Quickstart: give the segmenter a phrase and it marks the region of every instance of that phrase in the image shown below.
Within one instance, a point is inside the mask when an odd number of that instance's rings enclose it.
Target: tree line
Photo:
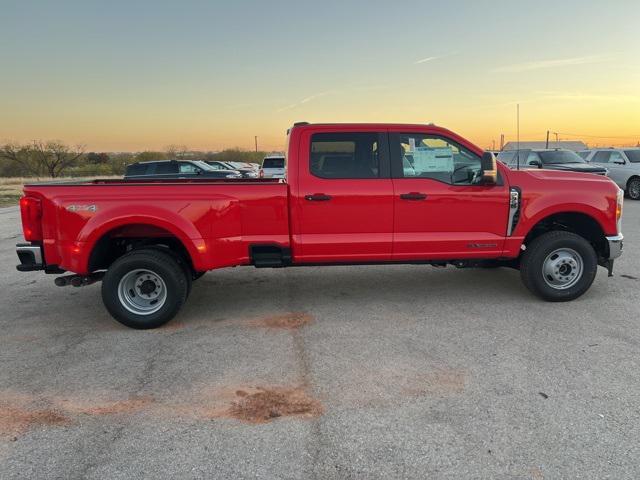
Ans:
[[[182,145],[169,145],[162,151],[144,151],[135,153],[123,152],[87,152],[83,145],[69,145],[59,141],[41,141],[37,140],[27,143],[8,142],[0,146],[0,177],[49,177],[54,178],[68,176],[77,177],[123,175],[127,165],[135,162],[172,159],[210,160],[260,163],[267,152],[244,151],[238,148],[227,149],[220,152],[209,152],[193,151]]]

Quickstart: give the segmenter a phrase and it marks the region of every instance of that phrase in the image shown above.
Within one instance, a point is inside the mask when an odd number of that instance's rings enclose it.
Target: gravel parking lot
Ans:
[[[171,324],[154,331],[131,331],[112,320],[102,306],[99,286],[55,288],[52,275],[16,272],[14,245],[21,240],[18,209],[0,209],[0,365],[0,478],[48,478],[130,479],[135,478],[359,478],[640,479],[640,202],[626,201],[624,219],[625,251],[610,279],[601,268],[590,292],[574,302],[551,305],[529,295],[514,270],[439,270],[426,266],[335,267],[268,270],[241,268],[210,272],[195,283],[188,304]]]

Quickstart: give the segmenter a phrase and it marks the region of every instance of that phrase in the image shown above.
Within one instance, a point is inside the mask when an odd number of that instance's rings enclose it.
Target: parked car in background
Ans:
[[[601,175],[608,175],[607,168],[591,164],[573,151],[564,149],[524,149],[520,150],[509,150],[501,151],[496,159],[511,168],[517,168],[518,164],[522,168],[542,168],[546,169],[590,173]]]
[[[192,178],[196,177],[207,178],[220,178],[235,179],[242,178],[242,174],[239,171],[230,169],[214,169],[206,163],[201,161],[183,160],[162,160],[158,161],[138,162],[127,166],[124,178],[129,179],[164,178]]]
[[[205,163],[215,170],[232,170],[237,171],[241,173],[243,178],[258,178],[258,173],[257,169],[249,167],[245,164],[241,162],[226,162],[214,160],[207,160],[203,163]]]
[[[284,178],[285,174],[285,157],[282,155],[271,155],[264,158],[262,164],[260,171],[260,178]]]
[[[610,178],[615,181],[618,186],[623,189],[630,198],[636,200],[640,200],[640,148],[613,149],[596,149],[588,150],[578,153],[593,165],[601,166],[608,169]]]
[[[232,161],[230,162],[225,162],[237,169],[247,169],[254,170],[258,171],[260,169],[260,165],[256,163],[246,162],[236,162]]]

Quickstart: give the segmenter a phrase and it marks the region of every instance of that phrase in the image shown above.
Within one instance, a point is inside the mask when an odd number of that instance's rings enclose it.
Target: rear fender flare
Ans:
[[[115,210],[111,209],[90,219],[79,233],[76,243],[81,245],[79,264],[86,272],[91,253],[97,242],[110,231],[123,226],[138,224],[153,226],[166,230],[174,236],[183,244],[190,256],[195,270],[204,269],[203,253],[206,253],[206,243],[196,226],[181,216],[161,208],[147,206],[145,215],[130,215],[128,206]]]

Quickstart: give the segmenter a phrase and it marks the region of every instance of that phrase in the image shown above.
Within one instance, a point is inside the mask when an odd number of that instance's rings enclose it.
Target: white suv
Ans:
[[[604,166],[608,169],[610,178],[615,181],[618,186],[623,189],[630,198],[636,200],[640,200],[640,148],[634,148],[614,149],[611,148],[607,149],[596,149],[580,152],[580,155],[586,160],[591,163]]]
[[[282,155],[269,155],[263,159],[262,165],[260,171],[260,178],[284,178],[285,174],[285,157]]]

